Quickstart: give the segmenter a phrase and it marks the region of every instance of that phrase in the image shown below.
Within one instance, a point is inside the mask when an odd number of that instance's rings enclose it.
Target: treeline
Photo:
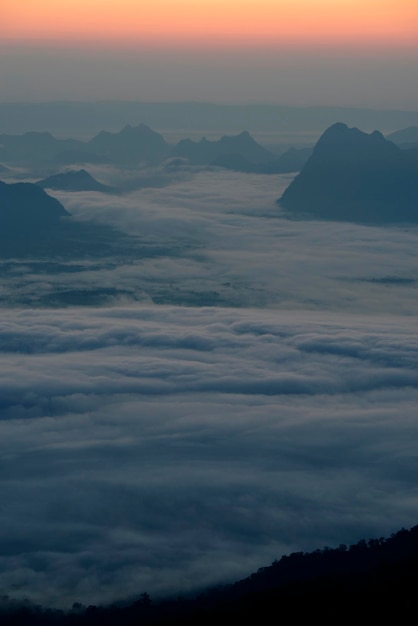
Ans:
[[[0,598],[0,623],[4,626],[180,626],[209,626],[215,623],[228,622],[235,624],[241,622],[266,623],[292,619],[297,621],[318,619],[323,623],[343,623],[349,620],[366,619],[403,622],[414,608],[418,581],[418,525],[409,530],[403,529],[387,538],[364,540],[350,546],[341,545],[334,549],[326,547],[310,553],[296,552],[281,559],[234,584],[210,590],[191,598],[170,599],[153,602],[147,593],[142,593],[138,600],[126,606],[83,606],[76,603],[69,612],[43,608],[26,603],[18,605],[7,598]]]

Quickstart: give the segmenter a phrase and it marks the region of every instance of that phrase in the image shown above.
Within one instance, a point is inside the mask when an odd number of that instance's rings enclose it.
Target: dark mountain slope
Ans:
[[[239,582],[206,592],[191,598],[178,598],[153,603],[147,593],[142,593],[134,603],[104,607],[75,605],[71,612],[54,611],[26,604],[19,606],[4,598],[1,612],[2,626],[21,625],[94,626],[133,626],[154,624],[191,626],[197,624],[208,626],[218,623],[267,623],[293,620],[329,624],[356,622],[368,619],[375,623],[392,619],[397,623],[406,623],[415,609],[418,578],[418,525],[409,530],[402,529],[388,539],[362,540],[351,546],[340,545],[337,549],[326,548],[309,553],[293,553]]]
[[[24,229],[30,225],[31,229],[32,227],[41,228],[52,223],[56,223],[60,218],[69,214],[58,200],[50,196],[38,186],[30,183],[24,183],[6,184],[0,180],[0,222],[3,229],[7,227],[17,229]]]
[[[418,221],[418,161],[413,155],[401,150],[377,131],[367,134],[355,128],[348,128],[345,124],[337,123],[326,130],[317,143],[311,156],[300,173],[289,186],[279,200],[279,204],[292,216],[376,224]]]

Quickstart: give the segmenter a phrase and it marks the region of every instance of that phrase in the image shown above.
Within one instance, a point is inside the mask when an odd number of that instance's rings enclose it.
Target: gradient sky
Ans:
[[[0,30],[2,37],[13,39],[30,39],[40,41],[47,39],[101,39],[123,41],[130,38],[154,43],[198,41],[200,45],[210,43],[221,37],[233,42],[240,41],[284,41],[288,42],[345,41],[352,43],[359,40],[401,43],[416,38],[418,33],[418,5],[414,0],[281,0],[155,0],[150,3],[133,0],[40,0],[35,3],[31,0],[22,0],[7,6]]]
[[[218,102],[284,102],[290,104],[341,104],[407,108],[418,108],[418,3],[414,0],[225,0],[155,0],[150,3],[138,0],[19,0],[2,8],[0,27],[2,101],[26,100],[74,99],[207,100]]]

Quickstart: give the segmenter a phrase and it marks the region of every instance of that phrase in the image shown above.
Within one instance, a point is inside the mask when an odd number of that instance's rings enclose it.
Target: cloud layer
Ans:
[[[285,219],[275,202],[293,177],[246,175],[219,170],[196,171],[181,164],[170,172],[170,184],[166,184],[167,167],[161,172],[132,172],[128,175],[105,168],[90,168],[93,175],[105,183],[117,185],[122,181],[129,187],[140,185],[149,175],[167,186],[135,189],[117,197],[99,193],[55,193],[76,220],[87,220],[110,225],[137,238],[125,258],[119,255],[89,262],[78,259],[58,267],[28,265],[28,260],[1,268],[10,281],[3,283],[3,302],[22,304],[63,303],[66,292],[81,292],[89,304],[88,293],[100,289],[107,293],[107,304],[135,301],[163,304],[271,307],[286,309],[327,310],[376,313],[387,312],[417,314],[416,287],[418,279],[417,228],[377,228],[338,223],[291,221]]]
[[[109,225],[134,237],[126,250],[104,256],[72,260],[4,259],[2,265],[0,348],[0,472],[1,480],[0,593],[56,606],[69,606],[75,601],[89,604],[133,597],[145,591],[154,596],[179,593],[244,576],[286,553],[384,535],[417,522],[418,506],[416,480],[417,460],[418,342],[416,337],[417,229],[367,227],[349,224],[285,220],[275,201],[292,177],[251,176],[216,170],[200,171],[178,162],[158,170],[123,173],[107,168],[92,168],[92,174],[108,184],[123,184],[128,191],[118,197],[97,193],[56,193],[75,220]],[[105,294],[108,307],[90,308],[96,293]],[[75,299],[86,306],[58,308]]]
[[[105,602],[147,591],[152,595],[183,592],[207,584],[239,578],[285,553],[383,535],[416,522],[418,512],[416,479],[416,406],[418,398],[418,345],[414,318],[403,316],[368,316],[247,309],[134,306],[121,308],[4,311],[1,332],[1,464],[2,520],[0,544],[0,587],[4,593],[62,606],[75,602]]]

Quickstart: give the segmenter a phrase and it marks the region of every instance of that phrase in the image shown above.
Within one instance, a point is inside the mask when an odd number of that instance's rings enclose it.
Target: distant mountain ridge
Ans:
[[[21,135],[3,134],[0,135],[0,160],[15,163],[26,162],[32,159],[40,161],[52,159],[57,154],[61,151],[68,150],[74,150],[82,143],[73,139],[58,139],[48,132],[28,132]]]
[[[235,135],[225,135],[217,140],[209,140],[204,137],[199,141],[188,139],[181,140],[174,146],[169,144],[162,135],[142,123],[137,126],[126,126],[117,133],[102,131],[87,142],[71,139],[56,139],[49,133],[27,133],[23,135],[0,135],[0,159],[15,164],[29,165],[33,163],[47,165],[64,165],[94,163],[106,163],[124,167],[133,167],[141,164],[156,165],[168,159],[185,158],[192,165],[215,166],[238,171],[270,174],[300,170],[310,153],[310,149],[290,149],[279,157],[258,143],[247,130]]]
[[[89,191],[110,192],[114,191],[112,188],[99,182],[94,178],[84,169],[72,170],[53,175],[36,182],[36,184],[44,189],[48,189],[68,191]]]
[[[119,163],[125,165],[137,164],[143,161],[150,163],[159,162],[168,155],[171,146],[166,142],[163,136],[142,123],[138,127],[127,126],[117,133],[102,131],[89,141],[85,142],[74,139],[57,139],[49,133],[41,132],[31,132],[20,135],[0,135],[0,160],[15,163],[29,163],[33,161],[42,163],[56,161],[60,163],[85,162],[99,162]]]
[[[368,134],[342,123],[336,123],[326,130],[317,143],[312,154],[300,172],[285,191],[278,202],[291,216],[378,224],[406,222],[418,222],[418,159],[389,141],[378,131]]]
[[[236,135],[225,135],[217,140],[209,140],[204,137],[199,141],[184,139],[173,145],[167,142],[164,136],[142,123],[137,126],[126,125],[120,132],[101,131],[87,142],[74,139],[57,139],[47,132],[31,132],[20,135],[0,135],[0,161],[15,165],[34,165],[51,166],[93,163],[106,163],[124,167],[134,167],[140,165],[156,165],[170,158],[185,158],[192,165],[220,167],[237,171],[270,174],[300,171],[312,153],[312,148],[291,148],[278,156],[257,142],[248,131],[242,131]],[[364,160],[364,151],[372,148],[371,140],[362,141],[362,131],[356,130],[350,140],[354,140],[359,151],[358,156]],[[406,138],[413,139],[418,131],[418,127],[410,127],[390,135],[401,142]],[[380,147],[388,154],[384,138],[379,131],[369,134],[375,143],[378,136],[381,140]],[[324,157],[322,137],[326,134],[329,146],[330,139],[327,130],[318,142],[315,157],[316,162],[320,147]],[[416,149],[418,145],[410,142],[400,146]],[[346,134],[344,149],[347,157],[348,142]],[[413,154],[410,149],[408,157],[413,158]],[[339,127],[338,123],[329,128]]]
[[[140,120],[152,127],[168,130],[238,132],[244,128],[252,132],[282,132],[297,131],[320,132],[337,120],[343,120],[350,125],[368,129],[377,128],[389,131],[407,126],[418,125],[418,111],[386,110],[333,106],[296,106],[277,104],[219,104],[207,102],[145,102],[123,101],[79,102],[61,102],[38,103],[0,103],[0,132],[23,132],[29,130],[42,130],[49,129],[54,132],[70,134],[82,132],[96,133],[105,128],[117,129]]]
[[[128,125],[123,128],[120,132],[114,133],[102,131],[87,143],[88,149],[97,154],[108,157],[113,161],[120,163],[137,163],[143,161],[150,163],[156,163],[167,157],[170,150],[170,146],[161,134],[153,130],[149,127],[142,123],[135,127]]]
[[[386,135],[386,139],[390,140],[400,146],[407,144],[416,143],[418,144],[418,126],[412,126],[396,131]]]
[[[240,134],[232,136],[224,136],[216,141],[209,141],[204,136],[198,143],[189,139],[180,140],[171,152],[171,156],[186,158],[193,164],[205,165],[209,165],[221,157],[238,155],[242,158],[253,163],[264,163],[274,159],[274,155],[268,150],[256,142],[247,131],[242,131]]]

